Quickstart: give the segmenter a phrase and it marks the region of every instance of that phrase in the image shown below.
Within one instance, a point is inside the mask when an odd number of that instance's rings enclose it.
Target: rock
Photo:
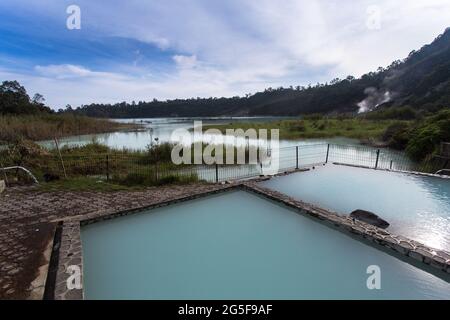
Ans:
[[[371,212],[359,209],[350,213],[350,217],[367,223],[383,229],[387,228],[389,225],[389,223],[375,214]]]
[[[4,180],[0,180],[0,193],[1,193],[6,189],[6,185]]]
[[[49,182],[53,181],[58,180],[61,178],[57,175],[49,173],[45,173],[43,176],[45,182]]]

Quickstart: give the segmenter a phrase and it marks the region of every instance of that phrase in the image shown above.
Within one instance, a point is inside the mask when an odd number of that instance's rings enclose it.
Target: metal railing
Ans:
[[[2,175],[6,178],[5,180],[6,184],[8,181],[6,172],[11,170],[15,170],[16,172],[20,170],[24,172],[31,178],[33,182],[37,184],[39,183],[35,176],[27,169],[21,166],[12,166],[10,167],[6,167],[0,168],[0,171],[4,174]]]

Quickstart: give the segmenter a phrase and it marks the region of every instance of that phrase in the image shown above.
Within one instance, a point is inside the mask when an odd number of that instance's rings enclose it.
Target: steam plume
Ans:
[[[392,95],[391,94],[388,90],[379,90],[373,87],[369,87],[364,90],[364,92],[367,96],[366,98],[357,104],[359,108],[358,113],[361,113],[373,110],[374,109],[380,105],[387,102],[391,100]]]

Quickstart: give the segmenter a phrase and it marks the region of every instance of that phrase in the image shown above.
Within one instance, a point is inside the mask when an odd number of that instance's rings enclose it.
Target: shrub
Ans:
[[[108,153],[112,151],[112,149],[105,145],[101,144],[98,141],[94,140],[90,143],[82,146],[70,146],[66,145],[61,148],[61,154],[64,155],[76,154],[77,155],[91,155],[104,154]]]
[[[155,144],[147,146],[147,152],[145,158],[144,156],[144,160],[148,161],[148,163],[167,162],[171,162],[171,153],[174,146],[174,144],[170,143],[163,143],[161,144]]]
[[[323,115],[322,114],[314,113],[312,114],[305,115],[304,114],[303,119],[308,120],[315,120],[313,121],[319,120],[323,118]]]
[[[426,155],[434,152],[436,146],[440,141],[440,128],[436,125],[432,124],[432,125],[423,126],[415,130],[407,146],[406,151],[408,155],[412,158],[416,160],[422,160]]]
[[[306,127],[303,121],[297,121],[292,123],[290,129],[295,131],[302,132],[306,131]]]
[[[450,141],[450,110],[443,110],[433,116],[429,117],[417,124],[415,128],[411,130],[411,136],[406,148],[407,155],[416,160],[423,160],[426,156],[435,152],[438,148],[440,143]]]
[[[409,106],[402,107],[394,107],[386,109],[380,110],[375,110],[363,115],[367,119],[379,120],[386,119],[409,120],[413,120],[419,118],[419,113],[413,108]]]
[[[395,122],[388,127],[383,134],[382,140],[388,143],[389,147],[396,149],[400,149],[400,150],[405,148],[409,140],[409,130],[410,128],[408,124],[403,122]]]

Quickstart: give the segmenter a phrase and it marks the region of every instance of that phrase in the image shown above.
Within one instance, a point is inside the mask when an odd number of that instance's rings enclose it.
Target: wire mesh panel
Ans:
[[[362,146],[342,145],[330,144],[329,150],[328,161],[352,165],[362,166],[366,167],[375,168],[377,164],[377,150],[373,148],[369,147]]]
[[[400,152],[395,152],[391,150],[388,152],[384,150],[380,150],[378,165],[378,169],[385,169],[401,171],[412,171],[417,169],[417,164],[410,160],[407,156]]]
[[[436,156],[429,156],[426,160],[422,162],[415,165],[413,170],[415,171],[422,172],[434,173],[438,172],[441,174],[449,175],[450,165],[450,160],[444,157]]]
[[[325,163],[327,159],[328,144],[310,144],[308,145],[303,145],[298,147],[298,167],[303,167],[321,163]]]
[[[279,157],[279,171],[291,169],[293,169],[297,167],[297,147],[287,147],[285,148],[280,148],[278,153]]]

